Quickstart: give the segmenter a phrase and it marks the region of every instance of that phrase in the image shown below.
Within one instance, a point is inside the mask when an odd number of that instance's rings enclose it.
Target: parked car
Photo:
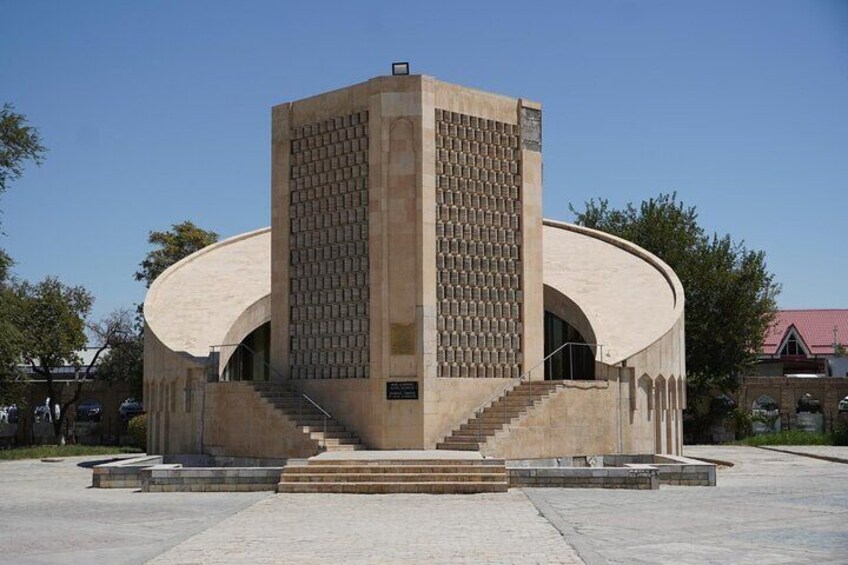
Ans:
[[[76,410],[76,421],[81,422],[101,422],[101,415],[102,407],[101,403],[95,400],[89,399],[77,405]]]
[[[19,408],[14,403],[13,405],[0,407],[0,423],[15,424],[19,423]]]
[[[847,396],[838,402],[838,412],[840,413],[844,412],[848,412],[848,396]]]
[[[144,410],[142,402],[131,397],[122,402],[119,408],[119,415],[122,420],[128,420],[140,414],[144,413]]]

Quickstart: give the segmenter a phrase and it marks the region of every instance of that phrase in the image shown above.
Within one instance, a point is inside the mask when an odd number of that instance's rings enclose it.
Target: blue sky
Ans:
[[[545,217],[571,220],[567,204],[605,196],[616,206],[672,191],[699,210],[702,225],[766,251],[769,266],[783,285],[781,307],[848,307],[846,243],[848,224],[848,1],[647,2],[291,2],[53,2],[0,0],[0,101],[11,102],[38,127],[50,151],[42,168],[30,167],[0,200],[4,233],[0,243],[15,259],[17,276],[34,280],[53,273],[68,283],[83,284],[95,294],[97,315],[143,300],[144,288],[131,277],[147,250],[146,233],[188,219],[227,236],[270,224],[270,106],[388,73],[392,60],[410,60],[413,71],[474,87],[540,101],[544,106]]]

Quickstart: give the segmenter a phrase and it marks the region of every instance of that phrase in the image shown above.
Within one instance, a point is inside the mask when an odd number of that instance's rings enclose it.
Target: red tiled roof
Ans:
[[[763,353],[770,355],[777,355],[779,347],[789,327],[794,325],[804,344],[810,348],[812,355],[832,355],[834,338],[833,331],[835,325],[837,329],[837,341],[848,347],[848,309],[833,309],[831,310],[779,310],[775,318],[775,323],[767,333],[763,346]]]

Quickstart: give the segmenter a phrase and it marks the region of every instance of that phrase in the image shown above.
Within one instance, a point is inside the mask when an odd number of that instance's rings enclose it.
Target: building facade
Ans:
[[[674,273],[655,257],[628,242],[595,231],[542,219],[542,110],[540,104],[469,89],[424,76],[390,76],[275,107],[272,111],[271,227],[220,242],[176,264],[152,284],[146,301],[145,382],[152,452],[280,459],[332,448],[412,449],[459,448],[508,457],[612,453],[680,453],[681,408],[685,405],[682,286]]]
[[[749,374],[743,376],[740,388],[736,395],[737,403],[765,419],[767,425],[755,422],[755,431],[761,433],[793,429],[803,429],[811,431],[831,431],[838,418],[840,401],[848,396],[848,355],[843,344],[848,337],[848,309],[807,309],[803,310],[780,310],[766,336],[758,359]]]

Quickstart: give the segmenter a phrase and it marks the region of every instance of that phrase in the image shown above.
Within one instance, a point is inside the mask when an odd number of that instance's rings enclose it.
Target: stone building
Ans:
[[[604,453],[681,453],[681,411],[685,404],[683,289],[673,270],[645,250],[607,234],[542,218],[542,111],[539,103],[496,95],[414,75],[378,77],[360,84],[272,108],[271,227],[233,237],[202,250],[171,267],[152,284],[145,302],[145,402],[149,415],[149,452],[271,459],[312,455],[324,449],[471,449],[507,458]]]
[[[755,424],[755,432],[761,432],[800,429],[811,431],[830,431],[838,419],[840,399],[848,398],[848,356],[843,345],[848,334],[848,309],[806,309],[802,310],[781,310],[777,312],[775,323],[769,328],[756,364],[752,368],[749,374],[742,377],[741,385],[735,396],[737,403],[757,415],[765,416],[769,425]]]

